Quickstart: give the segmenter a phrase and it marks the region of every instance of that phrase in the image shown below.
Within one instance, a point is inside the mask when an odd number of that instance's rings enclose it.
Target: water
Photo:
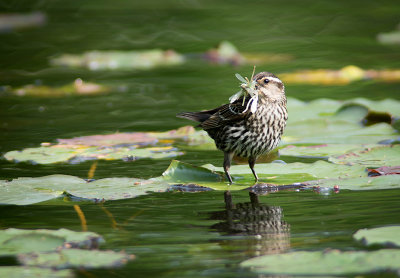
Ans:
[[[223,39],[231,41],[243,52],[267,52],[293,55],[295,59],[287,63],[273,63],[259,69],[277,73],[299,69],[338,68],[352,64],[368,69],[400,68],[400,54],[398,46],[382,46],[375,41],[376,33],[394,30],[397,24],[400,7],[396,1],[373,2],[351,1],[344,3],[325,1],[283,1],[230,1],[148,1],[144,3],[121,1],[22,1],[16,2],[0,1],[0,11],[5,12],[19,12],[40,11],[47,15],[48,23],[40,28],[0,34],[0,85],[18,86],[38,82],[50,86],[60,86],[71,82],[77,78],[106,85],[127,87],[125,91],[116,91],[106,95],[47,98],[0,96],[0,152],[38,146],[42,142],[54,142],[58,138],[132,131],[163,131],[189,124],[185,120],[174,118],[177,111],[208,109],[223,103],[237,90],[236,71],[246,76],[252,71],[252,65],[237,67],[211,65],[193,60],[185,65],[148,71],[134,71],[92,72],[82,69],[53,68],[49,66],[48,58],[65,53],[79,54],[91,50],[173,49],[182,53],[201,53],[214,46]],[[264,252],[262,244],[251,235],[237,234],[216,228],[216,224],[223,221],[212,217],[213,212],[224,210],[223,192],[184,193],[170,192],[153,194],[123,201],[108,202],[104,205],[121,226],[113,229],[110,219],[97,204],[81,204],[91,230],[100,234],[107,240],[103,248],[126,251],[136,255],[136,259],[121,269],[89,272],[97,277],[126,276],[133,273],[138,277],[251,277],[258,276],[237,266],[240,261]],[[290,225],[290,230],[283,237],[281,246],[290,250],[322,250],[329,247],[347,250],[366,249],[350,237],[358,229],[399,223],[399,205],[400,190],[356,192],[346,191],[325,196],[311,191],[275,193],[259,197],[262,204],[278,207],[284,212],[281,219]],[[0,228],[66,228],[81,231],[80,222],[71,205],[34,205],[30,206],[0,206]],[[304,100],[319,98],[347,99],[357,97],[376,99],[393,98],[400,99],[398,83],[381,83],[365,81],[343,86],[326,86],[286,85],[287,95]],[[99,161],[94,178],[115,177],[133,177],[146,178],[159,176],[171,161],[144,159],[136,162]],[[55,173],[86,177],[91,163],[47,165],[14,164],[0,159],[0,179],[7,179],[25,176],[42,176]],[[197,165],[208,163],[220,165],[224,156],[218,151],[190,151],[178,159]],[[249,202],[248,192],[233,192],[234,202]],[[78,276],[86,277],[87,273],[77,271]]]

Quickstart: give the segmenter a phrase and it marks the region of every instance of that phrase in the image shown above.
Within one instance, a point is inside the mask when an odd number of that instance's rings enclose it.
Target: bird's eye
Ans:
[[[266,84],[270,82],[270,80],[268,79],[264,79],[264,83]]]

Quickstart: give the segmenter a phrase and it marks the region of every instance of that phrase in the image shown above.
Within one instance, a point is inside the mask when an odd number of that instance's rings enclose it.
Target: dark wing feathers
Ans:
[[[243,106],[242,104],[243,98],[240,99],[231,104],[226,104],[212,110],[197,112],[185,112],[177,114],[177,117],[185,118],[191,120],[201,122],[200,126],[205,130],[216,128],[223,126],[227,124],[235,121],[239,121],[246,117],[249,112],[243,113],[246,108],[247,103],[249,99],[248,98]]]

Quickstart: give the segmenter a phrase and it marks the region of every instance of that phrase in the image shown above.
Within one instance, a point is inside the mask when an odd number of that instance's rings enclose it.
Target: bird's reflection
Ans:
[[[259,202],[258,195],[252,192],[249,193],[250,198],[250,202],[234,204],[230,191],[224,192],[225,210],[211,213],[211,219],[222,220],[211,227],[229,235],[246,236],[244,240],[236,240],[234,244],[244,244],[247,251],[256,256],[280,253],[284,252],[290,248],[290,225],[282,219],[283,215],[283,211],[281,207],[277,206],[270,206]]]

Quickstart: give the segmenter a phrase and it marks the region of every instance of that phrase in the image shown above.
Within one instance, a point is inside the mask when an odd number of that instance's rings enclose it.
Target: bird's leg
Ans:
[[[258,181],[258,177],[256,171],[255,173],[254,166],[256,161],[256,157],[249,157],[248,161],[249,165],[250,168],[255,178],[256,183]]]
[[[230,184],[234,183],[233,182],[231,177],[229,173],[230,165],[231,167],[231,162],[233,157],[233,153],[224,152],[224,160],[223,167],[226,175],[228,179]]]

